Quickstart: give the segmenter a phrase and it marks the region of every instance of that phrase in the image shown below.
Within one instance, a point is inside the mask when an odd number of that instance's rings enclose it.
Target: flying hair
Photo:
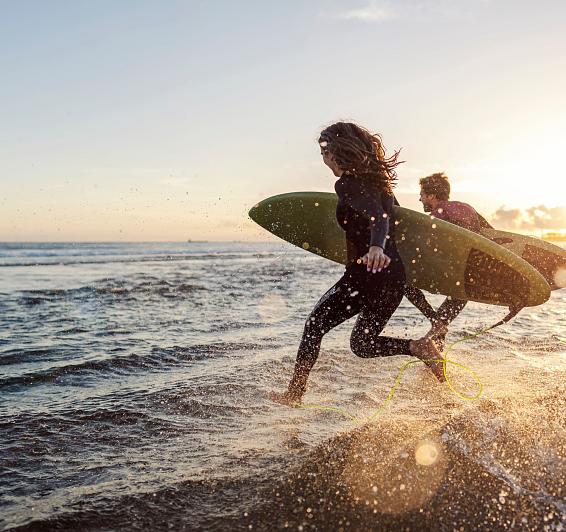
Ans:
[[[318,142],[323,149],[329,151],[340,168],[362,179],[375,180],[380,190],[392,195],[397,179],[395,168],[404,161],[398,161],[399,150],[394,152],[391,156],[387,157],[381,136],[370,131],[354,123],[346,122],[337,122],[326,128],[321,132]]]

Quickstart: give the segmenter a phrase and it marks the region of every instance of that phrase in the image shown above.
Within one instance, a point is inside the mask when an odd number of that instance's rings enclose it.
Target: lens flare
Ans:
[[[415,447],[411,440],[417,430],[422,429],[421,424],[401,426],[395,423],[384,422],[376,429],[369,428],[354,435],[349,443],[347,454],[343,458],[344,468],[341,473],[340,481],[348,487],[347,495],[351,503],[372,507],[376,512],[400,515],[422,507],[435,495],[446,476],[447,461],[442,459],[441,444],[430,439],[419,441]],[[433,467],[423,467],[419,460]],[[413,449],[417,460],[413,459]]]
[[[415,451],[415,458],[416,462],[420,465],[427,466],[433,465],[437,460],[440,454],[439,450],[435,444],[431,442],[421,442],[417,447]]]

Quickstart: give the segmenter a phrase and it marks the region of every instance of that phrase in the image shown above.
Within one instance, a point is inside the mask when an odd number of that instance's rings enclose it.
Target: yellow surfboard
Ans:
[[[550,287],[543,275],[517,254],[484,237],[455,225],[403,207],[394,207],[396,229],[395,240],[405,268],[408,283],[432,293],[438,293],[460,299],[505,306],[534,306],[544,303],[550,297]],[[260,202],[249,211],[250,218],[276,236],[308,251],[342,264],[346,264],[346,244],[345,233],[336,221],[335,213],[337,202],[337,194],[318,192],[293,192],[270,197]]]

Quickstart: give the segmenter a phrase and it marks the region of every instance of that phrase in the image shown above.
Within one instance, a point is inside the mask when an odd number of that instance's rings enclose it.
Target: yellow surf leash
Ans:
[[[474,400],[480,397],[483,391],[483,385],[477,374],[469,367],[451,360],[447,356],[454,346],[459,343],[475,338],[488,331],[491,327],[459,339],[450,344],[446,350],[446,357],[443,359],[434,359],[427,362],[443,362],[443,371],[446,383],[455,395],[464,400]],[[293,407],[304,409],[312,409],[336,412],[346,417],[359,424],[362,424],[373,421],[385,408],[393,398],[399,386],[406,369],[410,366],[425,361],[419,360],[413,360],[407,362],[402,365],[396,377],[395,382],[390,392],[380,407],[377,408],[369,417],[361,418],[340,407],[335,406],[294,404]],[[478,390],[474,395],[466,395],[458,391],[453,385],[448,374],[447,369],[447,364],[451,364],[460,368],[467,372],[477,384]]]

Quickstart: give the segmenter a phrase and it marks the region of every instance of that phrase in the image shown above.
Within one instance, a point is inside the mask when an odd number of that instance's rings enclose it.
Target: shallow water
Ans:
[[[559,530],[566,525],[566,289],[554,292],[546,305],[524,310],[511,323],[456,346],[449,357],[474,369],[484,387],[480,399],[464,400],[434,380],[421,365],[409,366],[393,399],[383,406],[401,366],[410,358],[357,359],[348,348],[353,319],[327,334],[304,401],[308,405],[337,406],[362,419],[383,408],[371,422],[360,425],[341,413],[319,409],[288,409],[265,400],[266,391],[283,389],[289,380],[304,320],[317,300],[341,275],[342,267],[283,244],[207,243],[140,244],[0,244],[0,454],[1,526],[6,529],[246,529],[301,528],[306,529],[419,529],[442,530],[488,528]],[[453,324],[450,341],[500,320],[506,309],[471,303]],[[412,338],[427,331],[427,324],[405,300],[386,329],[387,334]],[[473,396],[477,385],[466,372],[450,368],[455,389]],[[431,295],[434,306],[443,298]]]

